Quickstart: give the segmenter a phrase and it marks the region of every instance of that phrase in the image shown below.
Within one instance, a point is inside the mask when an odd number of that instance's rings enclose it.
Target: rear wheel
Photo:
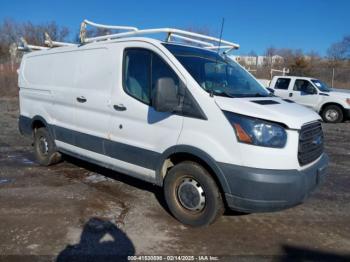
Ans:
[[[183,224],[194,226],[204,226],[212,223],[224,212],[224,207],[220,191],[216,183],[207,171],[207,170],[198,164],[193,162],[183,162],[173,167],[166,176],[164,182],[164,193],[167,204],[172,214]]]
[[[325,122],[332,123],[339,123],[343,121],[343,112],[341,107],[336,105],[327,105],[322,112],[322,117]]]
[[[57,163],[61,160],[61,154],[58,152],[55,144],[47,129],[43,127],[35,130],[34,137],[34,150],[36,158],[40,165],[47,166]]]

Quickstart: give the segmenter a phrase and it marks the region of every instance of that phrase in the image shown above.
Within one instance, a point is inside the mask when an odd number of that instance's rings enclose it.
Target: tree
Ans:
[[[24,37],[29,44],[38,45],[44,45],[45,38],[43,33],[47,32],[53,40],[58,41],[65,41],[69,34],[69,31],[67,27],[61,27],[57,25],[54,21],[47,23],[35,24],[28,22],[19,23],[11,19],[5,19],[0,25],[0,58],[5,58],[9,56],[9,48],[12,43],[18,43],[20,38],[20,37]]]
[[[337,42],[333,44],[328,48],[327,53],[328,58],[332,60],[338,61],[348,59],[350,59],[350,35],[347,35],[349,36],[345,36],[340,42]]]
[[[270,47],[266,49],[265,56],[270,57],[274,56],[275,55],[276,55],[278,50],[277,49],[273,47]]]

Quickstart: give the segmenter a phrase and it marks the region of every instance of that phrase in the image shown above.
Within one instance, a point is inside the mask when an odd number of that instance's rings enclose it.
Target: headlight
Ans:
[[[230,112],[224,111],[225,115],[232,125],[236,133],[238,141],[244,143],[260,146],[270,147],[277,148],[281,148],[285,146],[287,138],[286,130],[281,125],[267,121],[259,119],[241,115]]]

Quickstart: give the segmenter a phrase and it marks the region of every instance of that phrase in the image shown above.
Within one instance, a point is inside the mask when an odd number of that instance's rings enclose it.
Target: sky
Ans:
[[[117,0],[106,1],[102,0],[97,1],[63,0],[58,1],[40,0],[31,1],[27,0],[0,0],[0,21],[6,18],[11,18],[17,21],[30,21],[34,23],[42,23],[55,21],[60,25],[70,28],[72,40],[82,20],[86,18],[98,23],[135,26],[141,29],[165,27],[186,28],[206,28],[215,36],[219,36],[222,19],[225,19],[223,34],[223,39],[240,44],[241,48],[235,54],[246,54],[252,51],[262,55],[268,47],[302,49],[306,52],[313,51],[325,56],[328,47],[333,43],[339,41],[346,35],[350,35],[350,0],[295,0],[291,1],[275,0],[228,0],[210,1],[204,0],[198,1],[192,0],[157,1],[153,0],[139,1],[127,0],[123,1]]]

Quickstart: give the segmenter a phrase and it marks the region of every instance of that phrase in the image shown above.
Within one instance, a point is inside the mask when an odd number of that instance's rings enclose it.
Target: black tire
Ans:
[[[217,218],[223,214],[224,210],[224,206],[219,188],[214,180],[210,175],[207,170],[197,163],[187,161],[175,165],[167,174],[164,181],[164,194],[166,202],[170,211],[177,220],[184,224],[196,227],[209,225],[214,222]],[[181,201],[189,203],[194,205],[188,205],[191,209],[187,208]],[[193,211],[194,206],[199,207],[199,208]],[[189,196],[187,190],[191,191]],[[192,190],[194,190],[194,195]]]
[[[62,156],[61,155],[57,150],[56,146],[54,142],[47,129],[43,127],[39,128],[34,131],[34,151],[37,161],[40,165],[47,166],[52,165],[61,161]]]
[[[343,111],[341,107],[336,105],[327,105],[323,110],[321,115],[324,122],[331,123],[338,123],[342,122],[344,117],[343,115]]]

